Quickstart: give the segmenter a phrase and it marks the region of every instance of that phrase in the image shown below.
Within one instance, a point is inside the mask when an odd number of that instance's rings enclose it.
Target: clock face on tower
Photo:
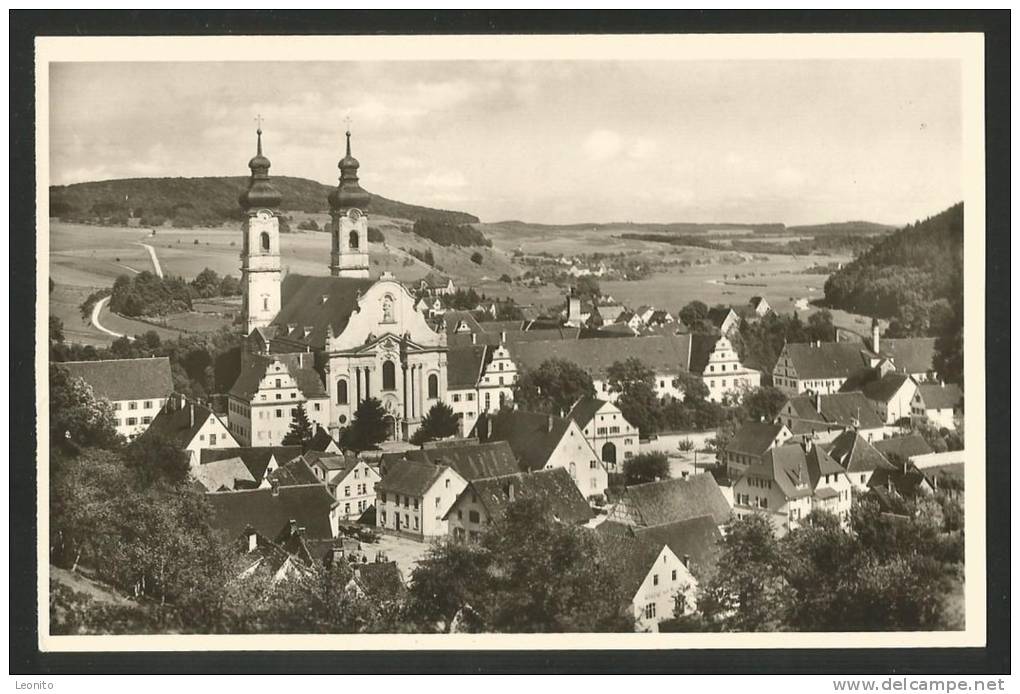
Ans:
[[[362,217],[362,213],[356,208],[351,208],[347,213],[347,217],[352,221],[357,221]]]

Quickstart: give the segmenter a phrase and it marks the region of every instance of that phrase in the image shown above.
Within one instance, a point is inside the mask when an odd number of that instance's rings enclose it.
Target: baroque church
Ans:
[[[351,155],[351,132],[346,133],[346,153],[339,163],[339,184],[328,196],[331,243],[329,275],[311,276],[281,272],[280,195],[269,178],[270,161],[262,152],[262,128],[258,128],[256,155],[249,162],[251,174],[247,190],[238,198],[245,213],[241,259],[245,343],[241,372],[229,394],[228,420],[231,432],[244,446],[278,446],[289,429],[296,406],[303,404],[311,422],[327,429],[334,438],[351,421],[360,403],[368,398],[378,398],[386,411],[392,439],[405,440],[412,436],[432,406],[445,400],[447,385],[447,334],[433,330],[422,313],[415,309],[416,297],[389,273],[372,278],[367,214],[371,196],[358,185],[359,162]]]

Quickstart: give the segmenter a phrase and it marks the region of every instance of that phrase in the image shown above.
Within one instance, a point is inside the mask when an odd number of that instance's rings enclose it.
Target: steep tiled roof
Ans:
[[[376,281],[371,279],[347,278],[327,276],[307,276],[295,274],[286,274],[283,279],[281,289],[282,302],[280,311],[272,324],[277,330],[276,336],[317,349],[324,348],[328,326],[331,327],[334,335],[342,332],[356,306],[359,295],[364,294]],[[305,326],[313,328],[306,337],[303,333]],[[293,332],[287,332],[289,323],[297,326]]]
[[[261,483],[264,477],[271,458],[275,458],[277,465],[283,465],[302,454],[301,446],[278,446],[274,447],[243,447],[228,449],[204,449],[200,451],[200,463],[204,465],[211,462],[228,458],[237,457],[242,460],[256,482]]]
[[[309,450],[325,452],[331,445],[338,449],[339,447],[330,435],[328,430],[322,427],[318,427],[308,445]]]
[[[206,421],[210,416],[217,417],[206,406],[197,403],[189,402],[181,406],[175,403],[170,399],[152,421],[141,437],[154,436],[158,435],[174,440],[182,448],[186,447],[195,437]]]
[[[760,456],[771,446],[783,428],[783,424],[777,424],[757,422],[747,422],[734,434],[726,448],[727,452],[739,453]]]
[[[98,361],[85,361],[57,362],[56,365],[67,370],[71,377],[80,378],[90,385],[96,397],[112,401],[129,400],[141,400],[149,398],[167,398],[173,391],[173,385],[169,358],[165,357],[152,358],[124,359]]]
[[[868,482],[868,486],[872,488],[882,488],[894,491],[901,496],[907,498],[912,498],[917,495],[922,485],[926,483],[924,475],[919,471],[913,468],[909,468],[905,471],[897,469],[878,469],[873,472]]]
[[[317,483],[322,485],[322,482],[314,473],[305,461],[305,460],[299,457],[281,465],[275,470],[269,474],[269,479],[277,483],[281,486],[297,486]]]
[[[918,386],[925,407],[929,409],[938,409],[957,408],[961,407],[963,400],[963,393],[961,388],[955,384],[922,384]]]
[[[235,456],[199,465],[194,467],[191,472],[194,478],[208,491],[228,491],[238,489],[250,489],[259,486],[240,457]]]
[[[592,421],[598,412],[608,401],[603,400],[590,396],[586,396],[579,399],[571,408],[567,415],[568,418],[572,419],[583,429],[586,425]]]
[[[882,468],[891,469],[895,467],[884,457],[880,451],[858,433],[852,430],[848,430],[843,432],[828,444],[817,444],[825,451],[848,472],[866,472]]]
[[[728,520],[731,510],[730,506],[711,473],[700,473],[684,478],[678,478],[627,487],[621,494],[611,518],[639,526],[653,526],[676,522],[707,515],[712,517],[717,524],[722,525]]]
[[[603,563],[615,574],[620,587],[626,597],[632,599],[655,564],[665,544],[646,539],[611,533],[591,532],[597,543],[600,557],[599,561]]]
[[[823,475],[844,474],[843,468],[830,457],[826,452],[816,445],[806,452],[800,444],[788,444],[766,451],[761,463],[751,465],[747,471],[747,476],[762,477],[773,480],[788,499],[793,499],[811,495]]]
[[[934,452],[928,444],[919,434],[908,434],[908,435],[892,437],[874,442],[874,447],[880,451],[884,456],[897,455],[906,460],[913,456],[928,454]]]
[[[548,359],[561,359],[575,363],[594,377],[604,378],[613,363],[634,357],[657,373],[678,373],[688,368],[691,339],[690,335],[656,336],[630,338],[545,341],[514,344],[507,344],[511,357],[520,369],[535,369]]]
[[[696,574],[709,570],[715,565],[720,550],[719,543],[723,537],[714,519],[707,515],[676,522],[647,527],[637,527],[614,521],[606,521],[597,526],[597,530],[604,533],[627,535],[652,542],[660,545],[665,544],[680,558],[689,557],[690,567]]]
[[[419,497],[424,495],[446,468],[427,463],[410,460],[403,458],[384,466],[386,472],[376,486],[376,490],[403,494]]]
[[[508,346],[521,343],[543,342],[550,341],[577,341],[580,334],[580,328],[563,327],[561,328],[537,329],[510,331],[504,333],[483,331],[476,334],[474,343],[495,346],[504,343]],[[452,334],[447,341],[450,347],[470,345],[472,341],[471,335],[467,333]]]
[[[897,371],[908,373],[927,373],[934,370],[935,338],[916,337],[912,338],[884,339],[880,340],[879,347],[881,355],[891,358]]]
[[[292,520],[305,529],[305,537],[311,539],[328,539],[332,537],[329,514],[336,501],[323,484],[314,484],[302,486],[281,487],[275,492],[270,489],[207,493],[206,498],[213,510],[212,527],[230,538],[239,537],[249,526],[267,537],[274,537]]]
[[[483,367],[486,362],[488,347],[484,345],[469,345],[464,347],[454,347],[449,349],[447,359],[447,369],[448,389],[460,389],[473,388],[477,383]]]
[[[965,479],[965,463],[953,463],[950,464],[927,467],[920,469],[921,473],[929,483],[933,489],[937,490],[944,486],[951,486],[962,491]]]
[[[569,428],[571,420],[546,414],[516,410],[503,410],[493,415],[481,415],[476,424],[476,431],[483,442],[494,441],[506,441],[521,465],[530,470],[538,470],[544,468],[551,455]]]
[[[584,523],[592,518],[593,512],[567,471],[562,467],[528,473],[520,473],[474,480],[461,494],[475,493],[492,521],[496,521],[502,518],[511,502],[511,487],[514,499],[537,499],[552,517],[563,523],[570,524]]]
[[[730,315],[731,312],[736,313],[729,307],[712,307],[708,312],[706,319],[710,322],[718,329],[720,329],[725,321]]]
[[[799,379],[815,379],[846,378],[869,366],[864,356],[871,354],[861,344],[850,342],[822,342],[820,343],[788,343],[784,349]]]
[[[809,395],[795,396],[789,400],[800,418],[828,425],[849,428],[857,422],[860,428],[867,429],[881,428],[885,422],[877,411],[875,404],[859,392],[839,393],[819,395],[821,408],[819,412],[816,408],[816,397]],[[795,424],[790,428],[793,433],[804,433],[804,427]]]
[[[249,401],[257,391],[262,380],[265,376],[269,365],[275,360],[282,362],[290,375],[294,378],[301,393],[307,398],[322,398],[328,395],[319,374],[313,367],[301,364],[306,355],[294,354],[275,354],[271,356],[251,354],[243,361],[241,371],[230,391],[230,395]]]
[[[409,460],[440,466],[450,466],[467,481],[518,473],[520,469],[510,445],[505,440],[486,443],[470,443],[407,451],[398,455]]]
[[[424,283],[427,287],[434,288],[445,288],[449,286],[450,279],[438,273],[431,271],[423,277],[418,283]]]
[[[894,372],[889,372],[880,379],[870,381],[864,384],[860,389],[868,399],[878,402],[886,403],[893,398],[903,385],[911,378],[906,374]]]
[[[716,343],[720,340],[720,336],[701,333],[696,333],[689,336],[691,345],[690,352],[689,369],[691,373],[702,374],[707,366],[710,356],[715,349]]]
[[[502,332],[508,333],[522,331],[525,323],[521,320],[511,320],[509,321],[486,321],[479,323],[484,332],[498,334]]]

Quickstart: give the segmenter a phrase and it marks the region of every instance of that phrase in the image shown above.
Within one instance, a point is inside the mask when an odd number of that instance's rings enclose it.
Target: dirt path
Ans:
[[[137,243],[147,249],[154,267],[155,272],[158,277],[163,278],[163,272],[154,247],[145,243],[139,242]]]
[[[99,317],[104,307],[109,301],[110,297],[104,297],[95,303],[92,309],[91,322],[94,327],[103,332],[116,338],[124,337],[124,335],[108,329],[101,324],[99,320]],[[133,340],[134,338],[129,336],[128,339]]]

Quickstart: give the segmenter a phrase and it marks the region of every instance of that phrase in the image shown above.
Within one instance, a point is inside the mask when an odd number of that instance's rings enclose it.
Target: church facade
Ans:
[[[256,445],[278,445],[299,403],[304,406],[312,421],[327,427],[333,437],[350,424],[360,404],[370,397],[381,401],[394,440],[411,437],[433,405],[445,401],[447,386],[447,345],[445,332],[435,332],[415,306],[416,297],[389,273],[371,278],[367,210],[371,198],[358,184],[359,162],[352,156],[349,131],[345,157],[338,163],[341,174],[338,187],[329,193],[331,250],[328,276],[283,275],[280,262],[279,206],[282,198],[269,181],[270,162],[263,154],[259,129],[257,155],[248,163],[252,173],[247,191],[239,199],[246,213],[242,257],[245,345],[241,374],[230,394],[229,416],[237,420],[231,429],[244,431],[242,438]],[[252,416],[257,411],[272,412],[268,419]]]

